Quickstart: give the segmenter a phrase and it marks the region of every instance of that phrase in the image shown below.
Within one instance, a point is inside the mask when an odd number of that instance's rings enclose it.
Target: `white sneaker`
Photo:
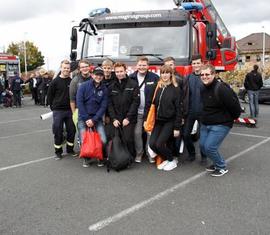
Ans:
[[[167,165],[169,161],[167,160],[164,161],[156,167],[158,168],[156,169],[163,170],[166,165],[166,163]]]
[[[175,160],[171,161],[169,161],[165,166],[163,169],[165,171],[170,171],[177,167],[177,164]]]

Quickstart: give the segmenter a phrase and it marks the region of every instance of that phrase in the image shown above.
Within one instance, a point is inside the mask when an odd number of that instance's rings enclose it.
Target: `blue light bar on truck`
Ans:
[[[111,13],[110,9],[108,8],[100,8],[92,10],[89,14],[90,17],[93,17],[97,16]]]
[[[181,5],[185,10],[190,11],[196,10],[199,11],[203,9],[203,5],[201,3],[187,2],[186,3],[182,3]]]

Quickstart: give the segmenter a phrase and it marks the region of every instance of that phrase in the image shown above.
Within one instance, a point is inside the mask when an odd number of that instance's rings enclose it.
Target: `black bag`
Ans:
[[[237,95],[230,86],[230,85],[225,82],[221,81],[218,81],[214,91],[216,99],[221,103],[220,99],[218,95],[218,91],[219,87],[223,85],[231,92],[231,96],[229,96],[227,97],[233,99],[233,104],[234,102],[235,108],[232,110],[228,110],[228,111],[233,119],[236,119],[240,117],[242,110],[239,100]]]
[[[119,126],[118,128],[115,128],[115,135],[109,144],[108,158],[107,163],[107,171],[109,172],[110,169],[115,169],[113,170],[119,171],[129,167],[131,165],[132,161],[132,156],[128,150],[126,142],[124,139],[123,135],[122,130]]]

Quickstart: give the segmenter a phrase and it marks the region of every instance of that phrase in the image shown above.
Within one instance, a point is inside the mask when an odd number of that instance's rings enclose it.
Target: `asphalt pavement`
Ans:
[[[40,115],[50,111],[48,108],[33,105],[29,97],[25,97],[22,108],[0,108],[0,235],[33,235],[42,234],[46,235],[129,234],[178,234],[213,235],[217,234],[256,235],[265,235],[270,234],[270,207],[269,203],[270,195],[270,156],[270,105],[260,105],[260,113],[257,127],[253,128],[238,125],[233,128],[221,147],[221,152],[228,161],[229,173],[222,177],[211,177],[199,163],[199,159],[191,163],[182,163],[174,170],[170,172],[159,171],[145,159],[142,164],[135,164],[129,169],[118,173],[114,171],[107,173],[105,167],[97,167],[94,162],[89,168],[83,168],[81,159],[67,155],[60,161],[54,161],[53,137],[51,130],[52,119],[41,121]]]

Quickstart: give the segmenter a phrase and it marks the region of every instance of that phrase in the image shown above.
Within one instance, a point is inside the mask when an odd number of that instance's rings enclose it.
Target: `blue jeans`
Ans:
[[[224,159],[220,154],[218,151],[218,149],[229,132],[230,131],[230,127],[222,125],[205,125],[201,124],[200,135],[200,148],[203,153],[213,161],[213,163],[217,169],[222,169],[226,168],[226,163]]]
[[[105,131],[104,126],[101,120],[100,122],[98,122],[95,126],[96,129],[99,134],[100,134],[101,140],[103,144],[104,145],[105,145],[107,141]],[[87,127],[85,122],[81,120],[79,120],[77,126],[78,124],[78,129],[80,137],[80,144],[82,144],[81,142],[83,138],[82,136],[84,131],[85,131]]]
[[[248,91],[249,103],[250,111],[250,115],[252,118],[256,117],[259,113],[259,106],[258,99],[259,93],[258,89],[257,91],[248,90],[247,93]]]

